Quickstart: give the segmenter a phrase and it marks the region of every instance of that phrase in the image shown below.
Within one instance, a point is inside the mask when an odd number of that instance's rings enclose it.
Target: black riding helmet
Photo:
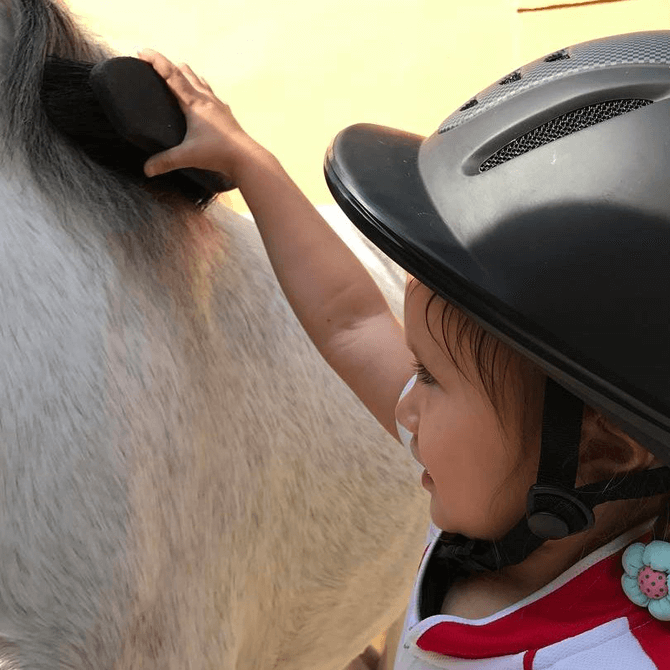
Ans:
[[[488,543],[461,538],[451,556],[462,555],[461,563],[470,570],[493,569],[521,561],[546,539],[563,537],[592,527],[594,506],[608,500],[650,496],[670,490],[670,470],[666,467],[574,489],[583,402],[596,408],[670,466],[670,30],[621,35],[575,45],[532,62],[491,85],[457,110],[428,138],[374,125],[355,125],[339,133],[326,154],[326,179],[337,203],[364,234],[407,271],[542,368],[548,375],[538,483],[529,492],[527,516],[500,543]]]

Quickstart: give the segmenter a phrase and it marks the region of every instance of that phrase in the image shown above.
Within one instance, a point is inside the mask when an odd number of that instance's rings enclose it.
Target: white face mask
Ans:
[[[404,447],[410,452],[410,444],[412,437],[412,433],[403,426],[396,420],[396,425],[400,440]],[[405,386],[399,397],[398,404],[412,388],[417,380],[417,375],[413,375],[409,380]]]
[[[403,426],[396,420],[396,425],[401,443],[411,454],[411,449],[410,444],[413,434]],[[430,544],[442,531],[430,520],[426,544]],[[411,390],[417,380],[417,375],[415,375],[410,378],[399,397],[398,402]],[[417,472],[423,470],[422,466],[414,461],[416,464]]]

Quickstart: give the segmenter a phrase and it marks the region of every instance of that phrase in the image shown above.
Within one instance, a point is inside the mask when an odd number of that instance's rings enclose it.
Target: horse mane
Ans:
[[[69,59],[76,65],[93,64],[118,55],[103,40],[86,29],[57,0],[8,0],[10,8],[8,25],[14,27],[14,34],[5,36],[0,43],[0,63],[6,64],[4,72],[0,71],[0,152],[0,161],[12,161],[12,166],[21,165],[47,203],[66,227],[71,220],[85,218],[101,230],[115,233],[130,242],[139,242],[146,258],[160,260],[168,246],[173,246],[186,220],[204,212],[213,201],[190,182],[174,173],[147,180],[142,171],[142,156],[133,151],[125,151],[129,146],[119,138],[109,138],[108,128],[92,129],[90,142],[77,142],[60,132],[50,120],[42,98],[45,64],[50,57]],[[70,83],[66,74],[58,81],[49,81],[50,90],[61,87],[61,95],[49,98],[52,103],[75,108],[83,92]],[[87,149],[105,142],[121,147],[113,153],[113,160],[102,164],[95,152]]]

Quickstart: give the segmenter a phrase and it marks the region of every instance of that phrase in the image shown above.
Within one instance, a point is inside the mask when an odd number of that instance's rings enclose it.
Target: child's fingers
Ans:
[[[140,59],[144,60],[148,60],[153,54],[158,53],[155,50],[147,48],[143,48],[139,49],[138,47],[137,52],[137,54]]]
[[[192,70],[188,64],[184,63],[180,63],[179,68],[187,77],[191,82],[192,84],[196,84],[203,88],[207,87],[204,80],[200,77]]]
[[[158,73],[168,81],[169,76],[168,72],[181,71],[189,82],[195,88],[197,85],[209,92],[213,92],[211,87],[205,79],[199,76],[192,70],[188,64],[182,62],[177,68],[164,56],[158,52],[150,49],[143,49],[137,52],[140,58],[152,64]]]
[[[157,72],[161,75],[168,85],[178,98],[180,102],[187,106],[191,105],[195,98],[196,91],[194,87],[182,71],[163,55],[151,49],[144,49],[137,54],[144,60],[152,65]]]
[[[177,146],[163,152],[156,154],[146,161],[144,167],[144,171],[147,177],[151,177],[169,172],[178,169],[186,167],[190,167],[190,162],[184,160],[182,145]]]
[[[201,80],[187,64],[176,66],[163,55],[150,49],[144,49],[137,52],[141,59],[151,64],[159,75],[164,78],[170,88],[176,96],[187,121],[187,133],[181,144],[151,157],[144,165],[144,172],[149,177],[187,167],[196,167],[224,172],[234,172],[235,151],[242,145],[255,145],[246,135],[232,115],[228,106],[219,100],[208,85]]]

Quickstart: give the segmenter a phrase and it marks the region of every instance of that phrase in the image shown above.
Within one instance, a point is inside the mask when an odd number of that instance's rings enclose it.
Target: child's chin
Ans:
[[[451,523],[450,525],[448,517],[440,507],[438,502],[436,500],[436,496],[431,494],[430,513],[433,524],[439,529],[446,532],[457,532],[450,529]]]
[[[480,537],[476,529],[465,526],[462,522],[460,523],[447,513],[441,506],[434,493],[431,497],[430,508],[431,519],[434,525],[441,531],[452,534],[459,534],[467,537],[485,539]]]

